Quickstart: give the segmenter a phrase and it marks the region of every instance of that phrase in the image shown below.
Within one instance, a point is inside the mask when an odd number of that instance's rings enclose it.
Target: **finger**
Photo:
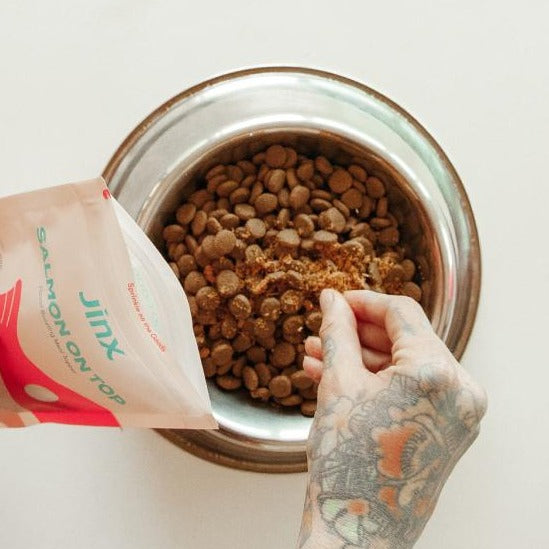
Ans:
[[[384,328],[370,322],[358,322],[358,333],[360,342],[363,347],[367,347],[384,353],[391,353],[392,344]]]
[[[366,290],[354,290],[345,292],[345,298],[356,316],[359,322],[370,322],[384,329],[393,344],[401,337],[423,337],[427,335],[434,335],[431,325],[420,305],[410,298],[402,296],[393,296]]]
[[[322,342],[323,362],[323,377],[332,376],[341,380],[351,378],[359,372],[365,372],[362,362],[360,341],[358,337],[356,320],[352,310],[342,294],[333,290],[322,290],[320,298],[320,304],[322,312],[322,324],[320,330],[320,337]]]
[[[303,368],[307,375],[312,379],[317,382],[322,378],[323,363],[319,360],[310,356],[305,356],[303,360]]]
[[[391,355],[367,348],[363,348],[361,353],[363,363],[366,368],[373,373],[376,373],[381,370],[388,366],[391,362]]]
[[[323,355],[322,350],[321,339],[316,336],[309,336],[305,341],[305,352],[311,357],[321,360]]]

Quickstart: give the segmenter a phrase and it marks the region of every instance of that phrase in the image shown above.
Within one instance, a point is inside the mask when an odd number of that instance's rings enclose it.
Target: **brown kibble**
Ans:
[[[266,150],[265,155],[265,162],[272,168],[280,168],[284,165],[286,161],[287,155],[286,151],[284,147],[280,145],[272,145]]]
[[[405,282],[401,289],[401,294],[410,297],[416,301],[420,303],[422,295],[422,290],[418,285],[413,282]]]
[[[202,360],[203,370],[206,378],[212,378],[216,373],[216,367],[211,358],[206,358]]]
[[[241,203],[245,203],[249,199],[250,195],[250,190],[243,187],[239,187],[230,193],[229,198],[230,203],[234,205]]]
[[[254,203],[254,206],[258,214],[264,215],[276,209],[278,202],[277,196],[273,194],[269,193],[263,193],[258,196]]]
[[[241,356],[233,362],[231,369],[232,374],[236,377],[241,378],[242,378],[243,370],[246,365],[246,358],[245,356]]]
[[[294,362],[296,355],[295,347],[291,344],[287,342],[282,342],[275,345],[275,346],[272,352],[271,359],[272,364],[278,367],[284,367],[288,366]]]
[[[193,318],[197,316],[198,311],[198,307],[196,303],[195,297],[191,295],[187,296],[187,303],[188,301],[190,311]]]
[[[231,375],[222,375],[217,377],[216,378],[216,382],[218,386],[225,390],[232,391],[239,389],[242,385],[242,379],[238,378]]]
[[[223,174],[220,174],[215,176],[208,180],[207,181],[207,188],[206,186],[207,191],[213,194],[216,190],[219,185],[228,179],[227,175]]]
[[[404,273],[404,280],[406,281],[410,281],[413,279],[416,270],[415,265],[413,261],[409,259],[404,259],[401,263]]]
[[[224,365],[231,362],[233,354],[233,348],[230,343],[224,340],[220,340],[215,342],[212,348],[211,353],[211,357],[213,361],[216,366]]]
[[[343,215],[337,208],[332,207],[327,210],[323,211],[319,216],[319,224],[322,229],[336,233],[340,233],[344,230],[346,223],[345,217]]]
[[[284,186],[286,181],[286,172],[281,169],[276,169],[271,171],[268,181],[266,183],[266,187],[270,192],[275,194],[279,192]]]
[[[307,389],[313,385],[313,380],[308,376],[304,370],[298,370],[290,376],[291,381],[293,386],[297,389]]]
[[[188,201],[193,204],[198,208],[200,208],[207,202],[214,197],[209,193],[207,189],[199,189],[194,192],[189,196]]]
[[[195,237],[201,235],[205,230],[208,217],[207,213],[202,210],[197,211],[191,224],[192,233]]]
[[[313,177],[314,173],[314,164],[310,161],[301,164],[296,170],[296,174],[299,180],[304,181],[308,181]]]
[[[240,281],[238,277],[234,271],[228,270],[222,270],[217,276],[216,283],[217,289],[219,293],[222,297],[230,297],[236,294],[240,286]]]
[[[266,402],[268,401],[271,395],[270,391],[266,388],[262,387],[257,389],[250,392],[250,394],[252,398]]]
[[[259,239],[265,236],[266,231],[266,227],[264,221],[258,218],[253,218],[246,221],[246,228],[251,236],[255,239]]]
[[[210,169],[206,174],[205,179],[209,180],[212,178],[221,174],[224,174],[226,170],[226,166],[222,164],[218,164]]]
[[[196,271],[192,271],[185,277],[184,284],[184,288],[187,293],[193,295],[197,293],[199,289],[207,285],[207,283],[204,277],[200,272]]]
[[[345,218],[349,218],[351,214],[349,207],[343,202],[337,199],[334,199],[333,202],[334,207],[336,207],[342,214]],[[352,218],[352,221],[355,221],[355,218]]]
[[[185,238],[186,234],[186,230],[181,226],[177,224],[173,224],[165,227],[163,231],[163,237],[166,242],[171,243],[178,243],[182,242]]]
[[[207,221],[206,225],[206,229],[209,233],[214,235],[216,234],[223,228],[221,224],[217,218],[210,215],[210,216]]]
[[[321,198],[314,198],[310,200],[310,205],[312,209],[316,212],[321,212],[328,209],[332,207],[332,203],[329,201],[325,199]]]
[[[351,175],[348,171],[341,168],[338,168],[331,174],[328,180],[328,184],[331,190],[339,194],[343,193],[349,189],[352,185],[353,180]]]
[[[239,187],[239,183],[233,180],[228,180],[221,183],[217,186],[216,192],[219,197],[226,198],[235,190]]]
[[[236,320],[232,315],[227,315],[221,322],[221,334],[224,338],[229,339],[233,339],[237,335],[238,331],[238,325]]]
[[[300,408],[302,414],[307,417],[313,417],[315,414],[317,406],[317,404],[316,400],[304,400],[301,405]]]
[[[242,377],[245,387],[250,391],[255,391],[259,386],[259,378],[257,372],[251,366],[245,366],[242,371]]]
[[[331,164],[328,159],[323,156],[318,156],[315,160],[315,169],[324,175],[329,175],[333,172],[333,168]]]
[[[355,164],[354,165],[350,165],[347,169],[352,176],[359,181],[363,183],[366,182],[367,176],[367,174],[363,167]]]
[[[289,197],[289,203],[292,208],[296,210],[303,207],[308,202],[310,195],[310,190],[306,187],[302,185],[296,185],[291,191]]]
[[[243,320],[249,317],[252,311],[252,306],[249,300],[246,296],[242,294],[238,294],[233,298],[229,301],[228,306],[229,310],[236,319]]]
[[[198,263],[199,249],[207,256],[206,264],[208,264],[211,259],[217,258],[221,254],[218,254],[217,249],[215,245],[215,237],[212,235],[208,235],[204,237],[200,246],[197,250],[195,254],[195,259],[196,257]],[[206,265],[200,265],[204,267]]]
[[[317,398],[318,386],[314,381],[312,386],[306,389],[300,389],[299,392],[303,398],[308,400],[312,400]]]
[[[278,233],[276,237],[277,239],[277,243],[282,246],[290,248],[294,248],[299,247],[300,242],[300,238],[296,230],[292,229],[284,229]]]
[[[273,297],[268,297],[263,300],[260,307],[260,315],[267,319],[275,321],[279,318],[281,311],[281,305],[278,299]]]
[[[304,298],[303,293],[296,290],[287,290],[281,295],[280,302],[281,308],[283,313],[288,314],[293,314],[298,312],[301,307],[303,303]]]
[[[180,274],[178,266],[175,262],[169,262],[169,265],[175,275],[178,279],[180,278]]]
[[[375,199],[380,198],[385,194],[385,187],[382,181],[375,177],[369,177],[366,181],[366,188],[367,192],[370,197]]]
[[[235,234],[231,231],[227,229],[223,229],[216,234],[214,244],[215,250],[218,256],[222,256],[230,254],[233,250],[236,244],[236,238]]]
[[[178,259],[177,264],[179,271],[181,275],[186,277],[191,271],[196,270],[196,262],[194,256],[188,254],[184,254]]]
[[[350,209],[359,209],[362,205],[364,195],[358,189],[354,188],[350,188],[342,194],[341,199],[344,204]]]
[[[315,227],[314,223],[312,219],[309,215],[305,214],[298,214],[294,219],[294,226],[300,236],[307,237],[311,235],[314,231]]]
[[[274,322],[262,317],[255,319],[254,324],[254,335],[259,338],[268,338],[274,334],[276,329],[276,326]]]
[[[249,348],[246,352],[246,356],[249,361],[254,363],[264,363],[267,358],[266,352],[264,348],[258,345],[256,345]]]
[[[337,236],[335,233],[324,230],[314,231],[313,237],[313,241],[317,244],[327,244],[337,242]]]
[[[254,368],[257,374],[258,378],[258,382],[260,387],[266,387],[269,383],[272,378],[273,377],[269,368],[265,363],[259,363],[255,364]]]
[[[388,202],[387,197],[383,197],[378,200],[376,208],[376,216],[380,218],[383,218],[387,216],[388,212]]]
[[[215,310],[219,307],[221,300],[219,295],[217,291],[213,287],[209,286],[204,286],[197,291],[195,296],[197,304],[202,309],[211,311]]]
[[[293,335],[302,332],[303,328],[303,317],[300,315],[291,315],[286,318],[283,322],[282,327],[284,335]]]
[[[251,336],[245,333],[240,333],[233,339],[232,344],[233,348],[235,352],[245,352],[248,348],[252,346],[253,342]]]
[[[308,329],[315,334],[318,334],[319,332],[322,321],[322,313],[319,311],[312,311],[307,313],[305,317],[305,324]]]
[[[283,406],[288,407],[292,407],[300,405],[302,403],[303,399],[300,395],[296,394],[292,394],[288,396],[277,401]]]
[[[290,211],[286,208],[282,208],[279,212],[277,217],[276,220],[276,227],[280,229],[282,229],[286,227],[290,221],[291,217],[290,215]]]
[[[286,153],[286,161],[283,167],[286,168],[290,168],[294,166],[297,162],[298,156],[296,152],[293,148],[286,147],[285,149]]]
[[[256,211],[254,207],[249,204],[237,204],[234,208],[234,212],[238,218],[244,221],[256,217]],[[223,217],[221,221],[223,222]]]
[[[384,229],[379,233],[378,238],[379,243],[385,246],[395,246],[399,241],[400,236],[398,230],[394,227],[389,227]]]
[[[273,396],[280,398],[284,398],[290,395],[292,391],[292,385],[289,378],[283,375],[279,375],[272,378],[269,384],[269,389]]]
[[[176,213],[176,219],[180,225],[185,225],[190,224],[197,210],[197,208],[194,204],[190,203],[186,203],[179,207]]]
[[[237,166],[241,168],[245,175],[252,175],[256,173],[256,168],[253,163],[247,160],[241,160],[237,162]]]

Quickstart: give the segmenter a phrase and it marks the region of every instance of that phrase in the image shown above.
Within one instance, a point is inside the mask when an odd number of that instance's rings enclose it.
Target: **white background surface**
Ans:
[[[297,64],[327,69],[361,80],[402,104],[430,130],[454,162],[467,188],[478,221],[484,260],[482,301],[474,333],[463,362],[488,390],[490,405],[480,438],[459,464],[444,491],[434,515],[417,547],[424,549],[544,548],[549,546],[549,461],[547,332],[549,328],[549,252],[547,247],[549,190],[547,171],[549,113],[548,2],[456,1],[374,2],[358,1],[188,2],[119,1],[0,1],[0,194],[5,194],[97,176],[122,139],[150,111],[177,92],[214,74],[254,64]],[[281,549],[294,547],[306,481],[303,475],[269,476],[232,471],[198,460],[173,446],[152,432],[44,426],[25,430],[0,432],[0,547],[4,549],[176,549]]]

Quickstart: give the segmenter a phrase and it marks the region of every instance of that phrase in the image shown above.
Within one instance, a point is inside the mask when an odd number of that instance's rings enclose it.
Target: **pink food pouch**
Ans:
[[[0,426],[17,427],[49,422],[80,425],[179,428],[216,428],[192,326],[190,310],[182,288],[164,259],[133,220],[111,196],[102,178],[80,183],[64,185],[0,199]]]

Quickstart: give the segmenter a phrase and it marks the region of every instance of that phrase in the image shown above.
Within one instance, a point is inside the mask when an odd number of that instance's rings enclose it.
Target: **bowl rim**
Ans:
[[[474,327],[479,305],[482,276],[481,249],[478,230],[468,195],[457,171],[445,152],[435,139],[416,118],[394,101],[376,90],[354,79],[321,69],[298,66],[284,65],[270,66],[254,66],[223,73],[200,82],[180,92],[161,104],[137,124],[122,142],[110,158],[102,172],[102,176],[108,184],[128,152],[145,135],[147,131],[178,103],[214,85],[239,78],[260,74],[292,73],[309,75],[331,80],[350,86],[371,96],[403,117],[420,136],[424,138],[437,154],[442,165],[447,172],[460,196],[471,234],[470,250],[477,272],[477,276],[472,277],[469,297],[461,333],[452,352],[458,360],[462,357]],[[207,443],[209,432],[196,432],[191,436],[185,436],[185,432],[180,432],[169,430],[157,430],[161,435],[190,453],[209,461],[239,469],[267,473],[281,473],[306,471],[306,461],[300,462],[271,464],[244,459],[235,459],[231,451],[225,452],[220,448],[212,451]]]

